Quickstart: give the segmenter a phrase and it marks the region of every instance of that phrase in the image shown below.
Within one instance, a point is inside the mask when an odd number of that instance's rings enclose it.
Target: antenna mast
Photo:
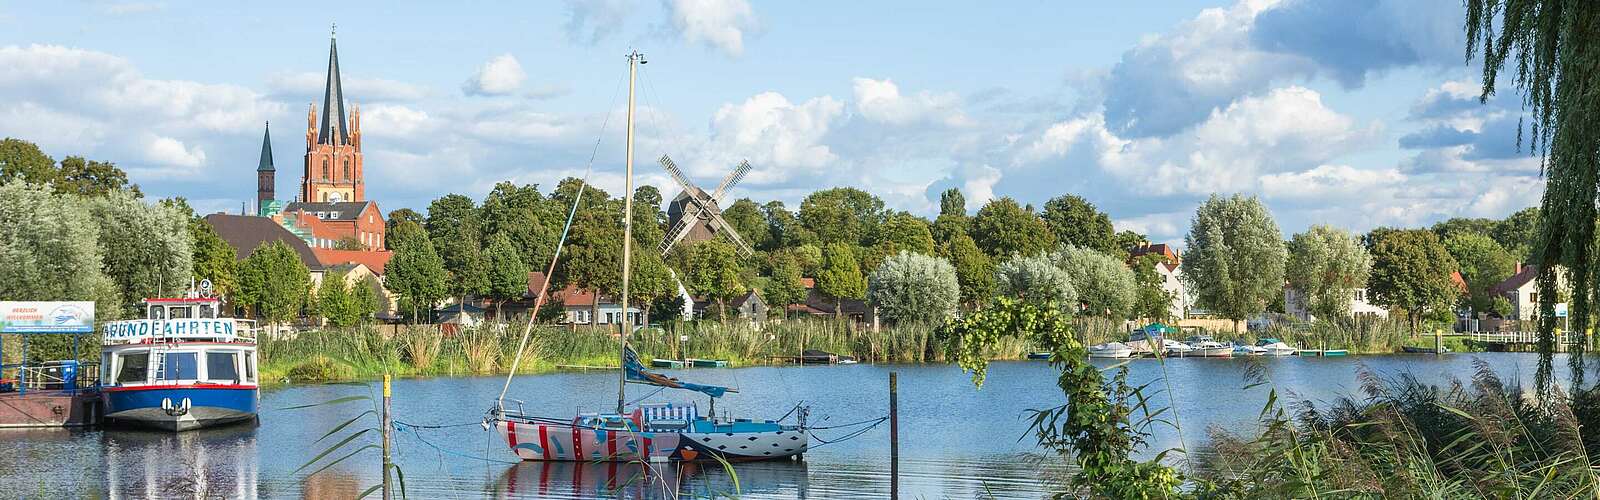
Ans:
[[[619,372],[620,376],[616,411],[620,416],[624,411],[627,374],[627,340],[632,326],[628,308],[630,290],[633,186],[634,126],[635,82],[638,64],[647,64],[642,53],[634,51],[627,56],[629,67],[629,86],[626,128],[626,167],[624,201],[624,233],[622,263],[622,275],[620,303],[621,308],[620,335],[622,349],[619,355]],[[596,300],[600,300],[597,293]]]

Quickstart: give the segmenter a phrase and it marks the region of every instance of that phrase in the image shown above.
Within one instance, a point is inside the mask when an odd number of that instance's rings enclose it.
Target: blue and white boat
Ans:
[[[109,423],[177,431],[255,420],[259,408],[258,361],[254,322],[220,317],[221,300],[192,293],[183,298],[153,298],[144,300],[145,319],[106,322],[103,327],[104,340],[101,361],[104,416]]]

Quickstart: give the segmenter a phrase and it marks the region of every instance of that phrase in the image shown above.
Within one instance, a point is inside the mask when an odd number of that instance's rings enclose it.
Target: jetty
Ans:
[[[1537,351],[1539,339],[1539,334],[1535,331],[1513,331],[1509,332],[1471,332],[1466,340],[1471,345],[1480,346],[1487,351],[1496,352],[1530,352]],[[1556,336],[1555,348],[1556,352],[1566,352],[1569,346],[1574,345],[1582,341],[1581,336],[1571,333],[1563,333],[1558,330]]]

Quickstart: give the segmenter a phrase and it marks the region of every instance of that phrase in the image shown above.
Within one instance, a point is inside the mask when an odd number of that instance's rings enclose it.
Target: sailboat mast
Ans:
[[[633,187],[634,129],[635,86],[637,66],[646,63],[642,54],[636,51],[628,54],[629,68],[629,85],[626,127],[626,169],[624,195],[624,232],[622,262],[622,274],[620,304],[621,308],[620,336],[622,349],[619,355],[619,381],[617,407],[616,412],[621,415],[624,411],[625,399],[625,389],[627,377],[626,360],[627,341],[631,328],[631,320],[628,306],[630,289]]]

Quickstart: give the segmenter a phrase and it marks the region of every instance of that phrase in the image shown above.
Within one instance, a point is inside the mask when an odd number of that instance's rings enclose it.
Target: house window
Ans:
[[[1365,301],[1365,289],[1356,289],[1355,292],[1355,301]]]

